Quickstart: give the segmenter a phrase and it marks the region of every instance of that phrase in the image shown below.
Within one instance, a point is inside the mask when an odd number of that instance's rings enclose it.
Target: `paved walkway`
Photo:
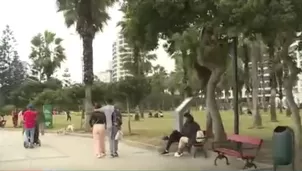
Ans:
[[[223,161],[221,161],[218,167],[213,166],[213,158],[204,159],[202,156],[194,159],[190,156],[184,156],[181,158],[175,158],[172,156],[162,156],[157,153],[143,149],[129,146],[122,143],[120,145],[120,158],[113,158],[107,157],[100,159],[95,158],[92,151],[92,142],[90,138],[70,136],[62,136],[54,134],[46,134],[45,136],[41,136],[42,146],[34,149],[24,149],[21,134],[21,132],[0,130],[0,170],[80,170],[158,170],[234,170],[238,170],[243,166],[243,162],[237,161],[228,166],[227,167]]]

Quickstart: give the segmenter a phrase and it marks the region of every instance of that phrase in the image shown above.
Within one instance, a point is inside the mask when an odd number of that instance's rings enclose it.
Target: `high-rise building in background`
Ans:
[[[261,65],[258,66],[258,72],[259,86],[258,90],[259,92],[258,97],[260,98],[264,96],[266,97],[266,101],[269,101],[269,97],[271,96],[270,79],[270,73],[267,59],[263,61],[261,61]],[[302,74],[298,74],[298,79],[294,88],[293,89],[293,93],[295,102],[298,104],[302,103]],[[296,42],[291,45],[289,49],[289,53],[296,59],[296,64],[298,68],[302,68],[302,57],[297,49],[296,50],[298,42]],[[233,98],[233,92],[230,88],[229,93],[226,93],[224,90],[222,93],[222,97],[220,98],[224,99],[226,98],[226,94],[228,94],[228,98],[231,99]],[[244,86],[241,91],[242,97],[243,98],[247,98],[248,96],[246,93],[246,90]],[[283,91],[283,95],[285,95],[284,88],[281,90]],[[251,63],[249,63],[249,66],[251,70]],[[279,97],[275,99],[279,102]],[[277,87],[277,91],[279,91],[279,87]],[[279,94],[277,92],[277,97],[278,97]],[[252,95],[249,95],[250,99]],[[285,97],[282,98],[285,99]]]
[[[106,82],[107,83],[112,82],[112,71],[113,70],[109,69],[105,71],[98,72],[96,75],[99,79],[101,82]]]
[[[118,81],[123,78],[130,75],[126,69],[124,69],[124,64],[125,60],[123,60],[133,54],[132,53],[131,50],[128,45],[125,41],[125,39],[122,33],[119,33],[117,38],[115,42],[113,43],[112,48],[113,49],[112,56],[112,81]]]

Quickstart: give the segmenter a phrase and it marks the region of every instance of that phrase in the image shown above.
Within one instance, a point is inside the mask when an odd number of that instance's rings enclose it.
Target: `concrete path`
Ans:
[[[98,159],[94,157],[92,149],[92,140],[89,138],[70,136],[62,136],[54,134],[46,134],[45,136],[41,136],[42,146],[34,149],[24,149],[22,139],[21,132],[0,130],[0,170],[85,170],[164,170],[238,170],[243,166],[242,162],[237,161],[228,166],[227,167],[223,161],[219,162],[219,166],[213,166],[213,158],[204,159],[202,156],[194,159],[188,155],[181,158],[175,158],[172,156],[162,156],[155,152],[139,148],[129,146],[122,143],[120,145],[120,157],[113,159],[109,157]]]

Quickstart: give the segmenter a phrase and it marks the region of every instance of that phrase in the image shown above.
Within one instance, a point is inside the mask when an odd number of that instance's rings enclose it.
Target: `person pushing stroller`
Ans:
[[[23,115],[24,129],[25,137],[26,137],[24,141],[25,143],[24,145],[30,148],[33,148],[34,146],[34,139],[36,124],[37,112],[34,110],[33,105],[29,104],[27,107],[27,109],[24,113]]]

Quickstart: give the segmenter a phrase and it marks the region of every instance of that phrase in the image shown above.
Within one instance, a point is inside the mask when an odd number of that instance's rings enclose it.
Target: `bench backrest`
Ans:
[[[199,130],[198,132],[197,130],[196,137],[196,141],[197,143],[205,141],[205,131],[201,130]]]
[[[244,143],[253,145],[257,145],[257,146],[261,145],[263,141],[262,139],[248,136],[233,134],[231,135],[229,135],[227,136],[228,140],[236,142]]]

